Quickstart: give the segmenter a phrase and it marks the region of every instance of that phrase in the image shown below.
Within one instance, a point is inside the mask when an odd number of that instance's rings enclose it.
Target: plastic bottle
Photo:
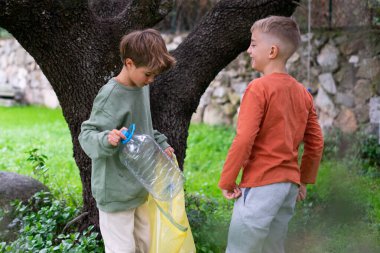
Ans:
[[[122,132],[127,138],[121,142],[123,145],[119,156],[121,161],[153,196],[155,198],[162,201],[171,201],[183,188],[184,176],[177,165],[160,147],[150,135],[138,134],[134,134],[135,128],[135,124],[132,124],[127,131]]]

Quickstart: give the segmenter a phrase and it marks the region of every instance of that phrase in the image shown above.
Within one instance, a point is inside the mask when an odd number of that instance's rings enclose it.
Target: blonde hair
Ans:
[[[136,67],[146,67],[150,68],[154,72],[159,73],[163,72],[167,70],[174,65],[176,61],[168,52],[164,41],[160,34],[157,30],[151,29],[146,29],[132,32],[123,36],[120,43],[120,55],[124,65],[126,59],[129,58],[133,61]]]
[[[253,24],[251,28],[251,33],[256,29],[260,30],[261,32],[269,34],[278,38],[280,41],[285,40],[291,47],[289,50],[287,57],[290,57],[297,49],[300,45],[301,41],[299,28],[297,24],[293,19],[289,17],[277,16],[270,16],[263,19],[258,20]]]

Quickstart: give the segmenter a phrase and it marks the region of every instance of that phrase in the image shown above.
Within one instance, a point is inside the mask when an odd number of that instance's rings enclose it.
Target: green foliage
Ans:
[[[338,159],[342,159],[352,151],[352,146],[353,148],[356,144],[356,136],[354,135],[344,134],[340,129],[334,128],[324,136],[324,144],[323,159],[326,160]]]
[[[380,146],[378,137],[373,135],[368,135],[368,134],[359,132],[355,134],[344,134],[339,130],[335,129],[325,135],[324,146],[324,150],[323,159],[328,161],[331,160],[344,160],[345,162],[350,164],[350,167],[360,167],[360,173],[376,177],[380,177]]]
[[[101,243],[97,239],[98,233],[94,232],[92,226],[81,233],[75,232],[76,228],[71,228],[72,232],[62,233],[63,229],[67,223],[80,213],[73,207],[69,207],[63,202],[54,199],[50,193],[41,192],[36,193],[25,205],[21,202],[15,202],[13,205],[14,209],[12,214],[15,218],[12,225],[18,229],[18,236],[16,240],[9,242],[2,242],[0,245],[0,253],[11,252],[29,253],[40,252],[103,252]]]
[[[38,178],[42,178],[45,184],[48,176],[47,174],[48,168],[46,165],[46,161],[48,158],[46,155],[39,153],[37,148],[35,148],[26,152],[30,155],[29,156],[27,159],[32,165],[33,170],[33,174],[37,176]]]
[[[217,200],[208,198],[204,196],[195,193],[186,195],[186,210],[189,221],[196,246],[197,252],[203,253],[224,252],[226,246],[228,229],[232,208],[232,202],[225,204],[220,204]]]
[[[380,24],[380,0],[367,0],[368,2],[368,6],[372,11],[373,18],[372,22],[374,26],[375,25],[379,26]]]
[[[7,207],[6,209],[0,208],[0,242],[7,240],[9,238],[11,238],[11,226],[8,225],[12,222],[12,218],[10,214],[10,211]]]
[[[380,146],[378,137],[373,135],[368,135],[370,136],[364,136],[360,139],[358,153],[359,151],[359,158],[361,159],[362,163],[362,167],[364,172],[372,175],[373,176],[380,176]]]

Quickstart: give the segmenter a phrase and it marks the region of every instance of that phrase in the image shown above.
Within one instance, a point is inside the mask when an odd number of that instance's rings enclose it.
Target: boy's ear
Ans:
[[[124,62],[124,63],[126,67],[132,67],[130,66],[134,65],[134,63],[132,59],[128,58],[126,58]]]
[[[279,47],[276,45],[272,45],[270,50],[269,57],[270,59],[274,59],[278,56],[279,52]]]

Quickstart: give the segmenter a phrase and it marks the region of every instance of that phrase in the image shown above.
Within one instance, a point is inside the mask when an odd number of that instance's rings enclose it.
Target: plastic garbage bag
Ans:
[[[185,209],[184,189],[170,202],[156,200],[150,195],[148,200],[148,204],[151,228],[151,244],[150,253],[195,253],[196,251],[194,242]]]
[[[151,194],[149,197],[148,204],[151,228],[151,244],[150,253],[195,253],[196,251],[195,245],[185,208],[185,200],[183,186],[182,187],[178,194],[170,201],[162,201],[155,199]],[[175,155],[173,161],[178,165]]]

